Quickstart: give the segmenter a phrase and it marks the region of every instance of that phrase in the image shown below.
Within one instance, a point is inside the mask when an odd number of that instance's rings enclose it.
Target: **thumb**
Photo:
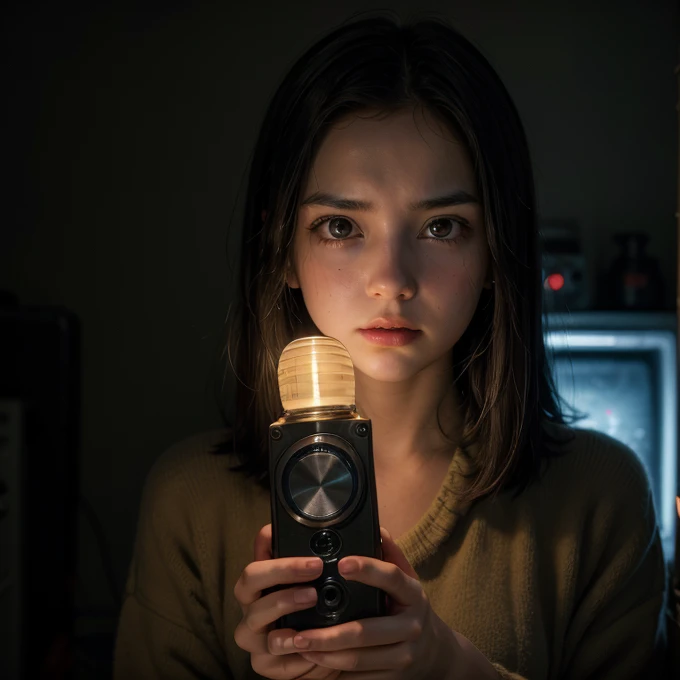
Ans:
[[[257,535],[254,542],[254,560],[259,561],[272,559],[272,526],[271,523],[262,527],[262,528]]]
[[[406,574],[414,579],[418,580],[418,576],[402,551],[394,541],[389,533],[385,528],[381,527],[382,548],[383,560],[394,564],[400,568]]]

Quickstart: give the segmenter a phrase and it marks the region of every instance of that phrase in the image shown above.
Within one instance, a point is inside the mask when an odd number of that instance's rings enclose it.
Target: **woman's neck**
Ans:
[[[462,419],[460,411],[460,400],[457,390],[453,384],[450,370],[443,370],[441,366],[432,365],[409,380],[397,383],[376,381],[355,370],[357,411],[363,417],[370,418],[372,422],[374,459],[376,470],[403,469],[416,469],[436,458],[443,456],[450,458],[460,440]],[[437,420],[438,410],[441,427],[446,436],[441,433]]]

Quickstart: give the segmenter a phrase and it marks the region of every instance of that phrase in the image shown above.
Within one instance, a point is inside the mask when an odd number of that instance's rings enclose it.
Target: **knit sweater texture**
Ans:
[[[449,626],[471,640],[495,666],[502,678],[517,680],[617,680],[659,677],[655,668],[665,641],[667,583],[662,548],[647,475],[636,455],[621,443],[593,431],[574,429],[575,437],[560,456],[547,460],[541,478],[515,497],[509,490],[464,506],[459,499],[471,461],[480,451],[455,452],[441,487],[426,513],[397,543],[415,570],[435,612]],[[213,446],[226,437],[226,431],[213,431],[190,438],[170,448],[154,464],[146,480],[115,647],[114,680],[155,679],[248,680],[261,677],[252,670],[249,654],[235,645],[234,632],[243,615],[232,591],[243,569],[252,561],[254,536],[270,519],[270,493],[231,468],[235,462],[231,457],[212,453]]]

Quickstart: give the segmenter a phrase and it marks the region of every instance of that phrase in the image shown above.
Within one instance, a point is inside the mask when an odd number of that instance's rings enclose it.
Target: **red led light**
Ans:
[[[557,291],[563,288],[565,280],[562,274],[555,273],[548,275],[545,282],[546,284],[546,289],[549,289],[553,291]]]

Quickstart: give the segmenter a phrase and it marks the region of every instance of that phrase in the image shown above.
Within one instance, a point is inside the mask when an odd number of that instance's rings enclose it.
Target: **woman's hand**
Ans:
[[[323,629],[306,630],[296,635],[287,643],[299,652],[303,658],[325,668],[344,671],[340,677],[348,680],[409,679],[435,678],[442,680],[449,678],[499,678],[498,674],[488,660],[466,638],[450,629],[433,611],[414,570],[386,530],[381,529],[382,539],[383,561],[356,555],[342,559],[338,568],[345,579],[358,581],[384,590],[391,600],[388,616],[359,620]]]
[[[276,680],[333,680],[339,676],[340,670],[318,667],[316,663],[305,659],[293,649],[284,656],[272,655],[272,648],[281,654],[284,640],[293,638],[296,633],[293,629],[272,630],[274,622],[283,615],[313,607],[318,595],[313,587],[291,587],[262,596],[263,590],[282,584],[303,584],[321,576],[323,562],[318,558],[286,558],[272,559],[271,546],[271,523],[262,528],[255,539],[255,561],[246,566],[234,588],[234,594],[241,607],[243,616],[235,631],[234,637],[237,645],[251,654],[251,665],[258,674]],[[301,601],[299,596],[307,591],[311,599]]]

